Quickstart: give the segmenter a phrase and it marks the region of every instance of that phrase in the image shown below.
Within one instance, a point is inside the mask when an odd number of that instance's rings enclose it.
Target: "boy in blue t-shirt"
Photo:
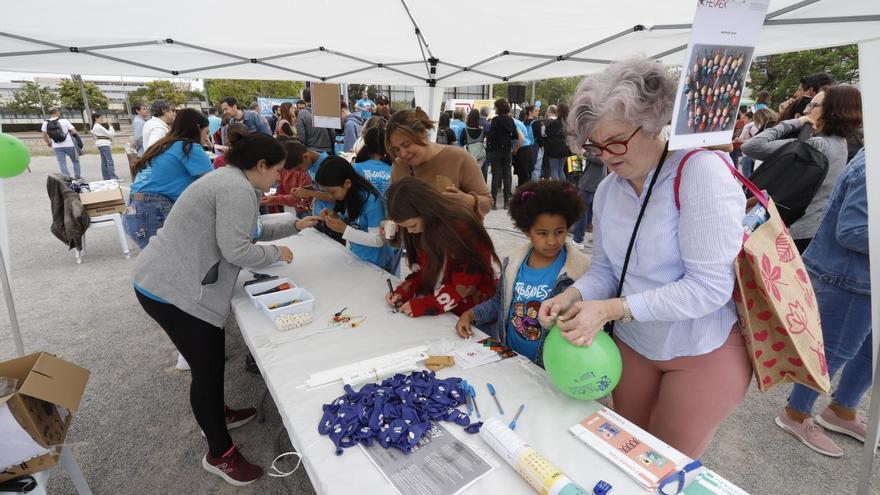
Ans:
[[[548,331],[541,327],[537,317],[541,303],[566,289],[588,269],[590,259],[566,240],[568,230],[582,215],[585,207],[577,190],[570,184],[560,181],[530,181],[519,187],[511,199],[508,212],[517,228],[527,235],[530,241],[505,258],[502,263],[502,273],[495,296],[462,314],[456,325],[457,334],[464,338],[471,337],[474,324],[518,353],[543,366],[541,351]]]

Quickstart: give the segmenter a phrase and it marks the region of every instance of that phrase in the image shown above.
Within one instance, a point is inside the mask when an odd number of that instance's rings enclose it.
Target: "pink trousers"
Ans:
[[[622,356],[623,370],[620,382],[613,392],[613,405],[616,412],[690,457],[698,458],[710,443],[718,426],[743,400],[752,379],[752,368],[743,336],[735,329],[723,346],[711,352],[700,356],[681,357],[663,361],[653,361],[643,356],[619,340],[615,339]]]

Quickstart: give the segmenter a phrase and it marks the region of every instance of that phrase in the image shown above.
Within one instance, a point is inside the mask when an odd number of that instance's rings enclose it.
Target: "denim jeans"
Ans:
[[[574,242],[579,243],[583,243],[586,231],[586,225],[592,222],[592,208],[593,198],[595,193],[582,190],[580,190],[579,193],[586,207],[585,214],[574,224],[572,233]]]
[[[105,180],[114,179],[118,179],[115,170],[115,165],[112,156],[112,151],[110,146],[99,146],[98,149],[101,159],[101,166],[102,178]]]
[[[740,161],[740,164],[743,175],[748,178],[752,175],[754,167],[754,159],[748,156],[743,155]]]
[[[492,177],[491,192],[494,204],[499,188],[503,187],[503,193],[505,204],[512,194],[511,188],[512,184],[512,157],[510,149],[500,149],[487,151],[487,160],[489,161],[492,173]]]
[[[559,158],[549,157],[549,163],[550,167],[551,179],[558,180],[566,180],[565,174],[564,172],[565,158]]]
[[[73,164],[74,173],[74,177],[80,177],[81,173],[80,161],[79,160],[79,155],[75,147],[71,146],[72,147],[64,147],[54,148],[54,150],[60,171],[63,175],[70,176],[65,157],[70,157]]]
[[[150,239],[163,225],[174,204],[173,200],[163,195],[154,193],[131,193],[132,198],[129,204],[129,208],[123,218],[125,229],[131,239],[143,250],[148,244]]]
[[[535,155],[535,162],[533,167],[532,176],[532,180],[536,181],[540,179],[542,171],[542,164],[543,160],[544,152],[543,148],[538,147]]]
[[[872,350],[871,303],[870,296],[851,292],[834,285],[823,282],[820,277],[812,273],[810,275],[820,313],[823,331],[825,355],[827,362],[829,376],[833,379],[836,372],[843,367],[842,375],[833,397],[834,402],[846,408],[856,408],[872,381]],[[789,398],[789,406],[794,410],[807,414],[811,414],[818,392],[796,383]]]

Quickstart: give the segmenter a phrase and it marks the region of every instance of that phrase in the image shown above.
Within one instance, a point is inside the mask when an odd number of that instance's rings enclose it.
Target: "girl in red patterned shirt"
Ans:
[[[394,292],[386,295],[386,302],[411,317],[451,312],[458,315],[492,296],[496,289],[495,263],[500,264],[491,240],[481,222],[472,211],[459,202],[449,200],[424,181],[411,177],[405,177],[391,184],[386,194],[388,215],[400,228],[398,236],[406,248],[408,264],[412,272]]]

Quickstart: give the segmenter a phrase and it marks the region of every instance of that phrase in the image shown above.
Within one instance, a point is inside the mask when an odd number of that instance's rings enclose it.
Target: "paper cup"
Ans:
[[[382,226],[384,230],[385,238],[389,240],[394,238],[397,234],[398,226],[394,221],[390,220],[386,220],[382,222]]]

